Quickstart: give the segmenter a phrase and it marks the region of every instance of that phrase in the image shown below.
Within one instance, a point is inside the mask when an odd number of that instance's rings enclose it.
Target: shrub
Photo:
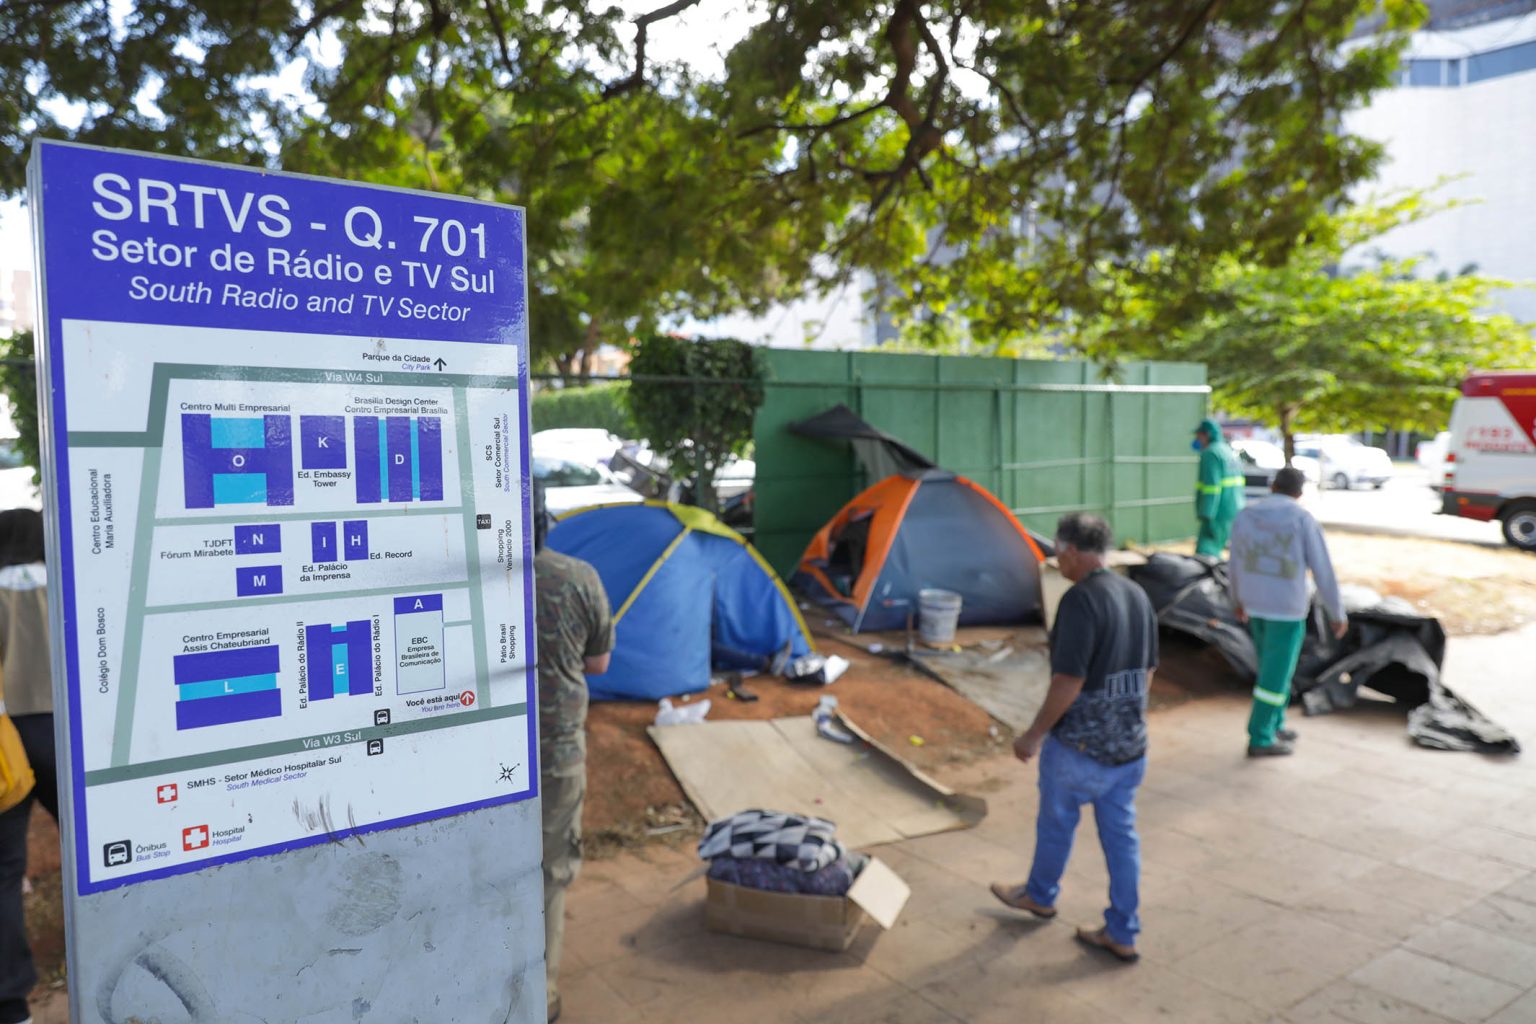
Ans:
[[[11,404],[13,422],[18,432],[16,447],[26,464],[34,469],[34,479],[40,478],[40,467],[36,375],[34,356],[34,334],[26,330],[0,342],[0,392]]]
[[[628,382],[619,381],[577,387],[545,388],[534,395],[531,407],[532,430],[579,427],[604,429],[624,439],[636,438],[638,431],[628,403]]]

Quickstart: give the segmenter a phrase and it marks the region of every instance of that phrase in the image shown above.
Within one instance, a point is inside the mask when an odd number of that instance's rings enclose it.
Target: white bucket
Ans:
[[[954,642],[957,624],[962,605],[962,595],[951,591],[934,588],[926,588],[919,591],[919,635],[923,643],[932,646],[947,646]]]

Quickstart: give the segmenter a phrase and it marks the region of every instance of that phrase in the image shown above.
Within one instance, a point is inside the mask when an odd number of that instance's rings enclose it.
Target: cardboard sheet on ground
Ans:
[[[651,727],[648,731],[698,812],[710,821],[745,809],[760,808],[811,814],[837,823],[839,839],[850,848],[861,848],[975,825],[986,816],[986,802],[980,798],[958,794],[926,776],[873,741],[846,716],[839,716],[842,724],[860,740],[847,746],[819,736],[810,716],[760,721],[720,721],[691,725]]]
[[[1009,637],[1000,648],[993,650],[982,647],[966,649],[952,655],[919,654],[924,663],[957,692],[1018,734],[1027,731],[1050,689],[1049,653],[1045,630],[1038,628],[1026,628]]]

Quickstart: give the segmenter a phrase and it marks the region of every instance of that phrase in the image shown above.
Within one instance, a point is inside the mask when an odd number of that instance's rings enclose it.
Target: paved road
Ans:
[[[1309,507],[1324,525],[1333,528],[1402,536],[1411,536],[1497,547],[1504,547],[1500,525],[1438,514],[1441,498],[1429,487],[1427,474],[1415,469],[1404,469],[1381,490],[1323,491],[1309,502]]]
[[[1100,924],[1107,880],[1092,827],[1084,823],[1063,883],[1057,922],[1042,923],[1002,908],[986,890],[992,880],[1015,882],[1029,869],[1037,805],[1036,772],[1001,754],[947,770],[943,780],[962,792],[986,792],[990,813],[978,827],[880,846],[877,855],[911,887],[911,897],[888,932],[868,925],[846,953],[811,950],[706,932],[697,858],[687,848],[658,846],[587,864],[569,893],[566,957],[560,984],[568,1024],[750,1022],[754,1024],[1154,1024],[1313,1024],[1354,1022],[1530,1024],[1536,1020],[1536,775],[1518,760],[1424,750],[1407,741],[1403,711],[1377,702],[1333,715],[1292,719],[1302,736],[1297,758],[1247,761],[1243,728],[1252,700],[1238,689],[1152,714],[1150,764],[1137,800],[1142,862],[1142,962],[1130,969],[1074,944],[1071,927]],[[1536,710],[1523,657],[1536,638],[1526,633],[1451,640],[1449,668],[1458,691],[1529,745],[1536,737]]]

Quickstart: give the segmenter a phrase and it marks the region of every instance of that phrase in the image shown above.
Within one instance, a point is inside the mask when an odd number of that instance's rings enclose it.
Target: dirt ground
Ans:
[[[1536,557],[1512,548],[1487,548],[1434,540],[1416,540],[1336,532],[1329,534],[1329,546],[1342,581],[1371,587],[1379,592],[1407,600],[1425,614],[1439,616],[1449,635],[1491,635],[1516,629],[1536,620]]]
[[[1341,582],[1368,587],[1384,595],[1403,598],[1423,614],[1439,617],[1449,636],[1492,635],[1517,629],[1536,620],[1536,558],[1512,548],[1490,548],[1438,540],[1381,536],[1333,530],[1327,535],[1330,552]],[[1191,543],[1162,546],[1158,549],[1188,553],[1194,549]]]
[[[876,739],[924,770],[971,759],[1005,741],[1001,727],[994,731],[988,714],[953,691],[912,670],[867,652],[863,647],[838,642],[830,629],[816,639],[823,654],[838,654],[851,662],[848,672],[829,687],[793,685],[775,677],[761,676],[745,678],[743,688],[760,699],[749,704],[732,698],[720,681],[687,701],[711,700],[710,721],[808,716],[823,694],[836,695],[841,709]],[[588,792],[583,819],[589,853],[599,857],[615,848],[662,835],[677,835],[680,840],[696,833],[696,821],[678,783],[645,730],[655,718],[656,705],[646,702],[594,702],[588,717]],[[866,636],[860,642],[901,643],[896,637]],[[993,630],[972,638],[973,643],[1006,631]]]
[[[899,651],[905,642],[900,634],[861,634],[856,638],[824,622],[811,622],[821,654],[838,654],[852,663],[846,674],[829,687],[804,687],[766,676],[746,679],[744,688],[760,698],[751,704],[732,699],[721,682],[689,700],[711,700],[710,720],[757,719],[808,715],[824,693],[838,697],[839,708],[881,744],[942,781],[948,769],[1005,748],[1014,739],[1012,731],[948,687],[906,665],[868,652],[870,643]],[[588,718],[588,793],[583,817],[588,855],[597,859],[644,842],[690,843],[702,824],[689,806],[679,784],[645,731],[656,715],[655,704],[633,702],[594,702]],[[1152,706],[1158,709],[1228,685],[1240,685],[1219,656],[1195,644],[1174,640],[1165,655],[1165,666],[1153,685]],[[965,647],[1018,641],[1011,629],[962,629],[956,640]]]

